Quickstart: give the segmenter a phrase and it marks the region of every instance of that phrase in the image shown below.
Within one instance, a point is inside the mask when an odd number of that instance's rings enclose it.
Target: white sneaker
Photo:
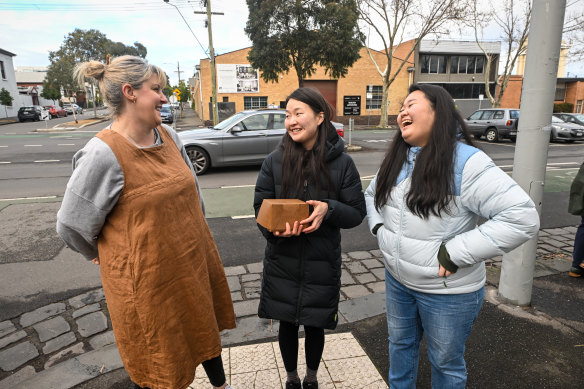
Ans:
[[[228,384],[225,388],[226,389],[235,389],[235,388]]]

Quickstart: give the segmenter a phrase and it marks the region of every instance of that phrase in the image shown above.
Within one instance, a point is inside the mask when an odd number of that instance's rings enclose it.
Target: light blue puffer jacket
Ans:
[[[442,218],[432,215],[425,220],[413,214],[406,205],[405,200],[410,187],[415,158],[422,148],[412,147],[388,201],[379,212],[375,209],[374,202],[377,175],[371,182],[365,193],[370,231],[377,223],[383,223],[376,233],[379,246],[384,258],[385,266],[392,276],[408,288],[425,293],[446,294],[468,293],[478,290],[486,283],[484,260],[506,253],[535,236],[539,228],[539,216],[530,197],[482,151],[459,142],[456,149],[454,173],[455,191],[451,206],[451,215],[442,212]],[[445,243],[451,260],[459,267],[457,272],[446,278],[438,277],[439,267],[437,256],[441,243]],[[477,227],[479,215],[489,220]]]

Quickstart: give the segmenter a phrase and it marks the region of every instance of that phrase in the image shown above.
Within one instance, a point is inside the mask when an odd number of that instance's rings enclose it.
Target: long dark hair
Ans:
[[[320,189],[321,181],[321,173],[324,173],[328,185],[328,189],[332,188],[331,180],[325,158],[326,154],[326,148],[327,134],[331,127],[334,128],[330,122],[333,111],[322,95],[315,89],[302,87],[297,89],[286,98],[286,104],[291,99],[306,103],[316,115],[323,111],[324,120],[318,127],[318,132],[316,142],[311,150],[305,150],[301,144],[294,142],[288,133],[285,133],[282,144],[283,149],[282,166],[282,196],[290,198],[298,197],[302,192],[305,181],[315,184],[318,193]]]
[[[454,189],[454,158],[456,143],[459,138],[463,137],[467,144],[474,146],[462,117],[456,108],[453,99],[446,90],[438,86],[427,84],[413,84],[409,89],[409,93],[416,91],[421,91],[429,101],[435,113],[431,134],[428,142],[419,153],[411,177],[411,185],[405,203],[412,213],[426,219],[432,214],[440,217],[443,212],[450,213],[449,205]],[[384,158],[377,176],[375,200],[375,207],[379,210],[388,200],[402,168],[407,159],[409,150],[411,146],[402,138],[401,131],[398,130],[389,149]]]

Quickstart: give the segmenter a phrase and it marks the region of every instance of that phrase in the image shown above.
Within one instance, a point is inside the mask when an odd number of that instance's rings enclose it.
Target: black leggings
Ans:
[[[287,372],[291,372],[297,369],[298,345],[298,336],[299,326],[288,322],[280,321],[279,332],[279,345],[283,361]],[[324,347],[324,329],[320,328],[304,326],[305,336],[305,355],[307,367],[312,370],[317,371]]]
[[[226,381],[222,359],[220,354],[219,356],[213,358],[202,363],[204,369],[207,375],[212,386],[219,387],[223,385]],[[134,383],[135,389],[149,389],[147,388],[143,388]]]

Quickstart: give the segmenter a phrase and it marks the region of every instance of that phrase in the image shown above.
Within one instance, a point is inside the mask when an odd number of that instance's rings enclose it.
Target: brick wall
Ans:
[[[361,95],[361,117],[356,119],[360,122],[370,121],[373,125],[379,122],[380,109],[366,111],[366,89],[368,85],[382,85],[381,78],[366,49],[362,48],[360,52],[361,57],[348,71],[346,77],[337,80],[337,92],[336,101],[338,120],[344,122],[348,121],[348,117],[343,117],[343,95]],[[218,102],[222,102],[225,97],[236,105],[236,112],[244,110],[244,96],[267,97],[267,104],[280,105],[280,101],[285,101],[286,97],[298,87],[298,78],[294,69],[290,69],[289,73],[280,75],[279,83],[270,82],[266,83],[260,77],[259,84],[259,93],[217,93]],[[389,91],[389,106],[388,115],[395,116],[407,94],[407,90],[409,86],[408,66],[413,66],[413,59],[410,63],[406,63],[392,84]],[[209,120],[209,105],[211,93],[210,59],[203,59],[200,63],[200,69],[202,81],[204,119]],[[247,57],[250,47],[216,56],[216,64],[249,64]],[[412,40],[401,45],[395,53],[393,64],[395,70],[413,44]],[[333,80],[325,73],[324,68],[317,68],[316,72],[306,80]],[[372,50],[371,54],[378,63],[380,70],[385,68],[385,55],[381,52]],[[192,95],[198,110],[200,114],[200,99],[198,85]]]

